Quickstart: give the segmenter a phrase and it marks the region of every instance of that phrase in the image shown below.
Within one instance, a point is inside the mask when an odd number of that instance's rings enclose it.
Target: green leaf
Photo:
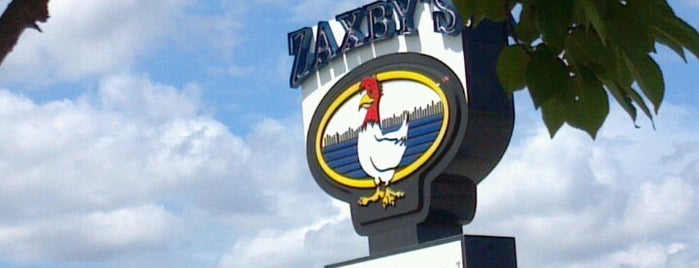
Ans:
[[[606,39],[607,33],[605,25],[597,8],[594,3],[588,0],[579,0],[577,3],[579,7],[583,10],[586,16],[589,23],[591,23],[594,28],[598,34],[602,44],[606,46]]]
[[[458,1],[453,1],[454,6],[455,6],[461,15],[464,22],[464,23],[468,23],[469,20],[473,19],[476,13],[478,13],[478,9],[477,5],[476,0],[460,0]],[[475,25],[471,25],[474,26],[475,28]]]
[[[486,18],[486,17],[483,11],[482,5],[484,5],[484,0],[460,0],[458,1],[454,1],[453,3],[463,18],[464,22],[468,24],[470,21],[470,27],[476,27],[482,20]]]
[[[515,28],[516,37],[521,43],[530,44],[540,37],[540,34],[536,28],[535,24],[530,24],[525,22],[521,22],[516,25]]]
[[[601,83],[589,69],[581,67],[576,74],[576,76],[573,80],[573,87],[576,93],[570,105],[567,106],[567,118],[566,122],[573,127],[584,130],[594,139],[605,120],[609,112],[609,103],[608,96]]]
[[[645,0],[644,2],[648,4],[652,12],[653,18],[654,20],[658,20],[662,17],[676,17],[675,13],[670,6],[666,0]]]
[[[627,91],[627,93],[630,98],[639,106],[644,113],[650,120],[654,129],[655,129],[655,126],[654,119],[649,108],[645,102],[645,100],[640,96],[636,90],[630,87],[623,90]]]
[[[535,14],[537,25],[546,44],[553,47],[559,48],[563,48],[563,38],[572,23],[572,17],[574,9],[574,1],[570,0],[551,0],[549,1],[539,1],[537,6],[535,6],[536,10]]]
[[[685,54],[684,49],[681,43],[677,40],[670,36],[666,33],[660,30],[656,27],[654,27],[655,32],[656,42],[660,43],[665,45],[671,49],[683,59],[686,64],[687,60]]]
[[[699,33],[692,27],[682,20],[676,17],[672,18],[664,17],[655,25],[655,29],[664,33],[668,37],[680,44],[687,49],[699,59]]]
[[[522,43],[531,44],[532,42],[540,37],[540,33],[537,27],[535,17],[534,18],[533,5],[529,2],[523,2],[522,7],[519,18],[519,23],[515,27],[516,38],[520,40]]]
[[[538,47],[534,57],[528,65],[525,73],[526,83],[528,86],[529,92],[537,110],[541,105],[561,92],[561,87],[566,84],[569,78],[569,73],[563,62],[544,44]]]
[[[497,22],[502,21],[508,18],[509,13],[509,9],[507,3],[509,1],[501,0],[483,0],[485,1],[480,1],[478,6],[479,10],[485,17],[489,19]]]
[[[571,20],[573,23],[573,28],[582,27],[584,26],[586,29],[591,28],[589,25],[589,20],[588,22],[587,16],[584,11],[580,6],[578,2],[582,1],[583,0],[577,0],[574,7],[572,16]]]
[[[630,87],[634,81],[633,75],[630,67],[630,62],[626,53],[623,49],[618,48],[613,51],[614,56],[609,59],[615,59],[615,62],[610,62],[609,66],[614,68],[612,74],[614,75],[612,78],[619,86],[624,87]],[[642,56],[647,54],[638,55],[631,53],[631,55]]]
[[[558,98],[552,98],[544,103],[541,107],[541,111],[543,120],[546,126],[551,138],[553,138],[558,131],[563,125],[565,121],[566,111],[565,106],[562,100]]]
[[[606,49],[597,35],[591,32],[579,31],[575,31],[565,38],[565,45],[566,51],[575,61],[585,63],[594,63],[600,65],[604,65],[610,58],[606,57],[604,52]]]
[[[497,64],[497,71],[499,79],[507,92],[511,94],[515,91],[523,89],[526,85],[526,77],[525,75],[527,66],[531,60],[531,56],[527,52],[523,46],[507,46],[501,52]]]
[[[624,53],[620,51],[620,55],[619,60],[624,63],[620,65],[618,71],[621,73],[617,73],[617,79],[621,78],[622,84],[616,79],[618,88],[622,91],[626,98],[628,98],[638,106],[651,121],[653,125],[653,128],[655,128],[654,121],[653,117],[645,101],[631,85],[631,84],[635,78],[633,73],[637,71],[634,67],[634,63],[632,61],[633,57],[627,57]],[[632,82],[627,82],[629,78]],[[664,89],[660,91],[662,91],[664,95]],[[658,102],[658,108],[660,103]],[[652,93],[655,94],[660,94],[658,93]],[[662,87],[664,88],[664,84]]]
[[[460,0],[456,1],[453,1],[453,4],[464,18],[463,19],[465,20],[469,18],[474,13],[476,9],[474,7],[474,1],[470,0]]]
[[[606,15],[608,10],[608,7],[609,5],[614,3],[613,1],[605,0],[587,0],[593,3],[598,12],[602,17],[603,19]]]
[[[513,27],[517,46],[507,48],[499,55],[497,73],[508,93],[527,87],[536,109],[541,109],[543,119],[552,137],[566,123],[572,127],[582,129],[594,139],[609,113],[609,93],[629,115],[635,126],[639,108],[654,125],[653,111],[657,114],[664,98],[665,88],[662,70],[649,54],[656,52],[656,43],[666,45],[687,62],[685,49],[699,59],[699,34],[696,29],[677,16],[666,0],[507,0],[464,0],[454,2],[458,5],[470,5],[475,14],[475,22],[484,17],[498,17],[503,1],[506,9],[511,10],[516,3],[521,5],[519,20]]]
[[[664,96],[665,90],[663,75],[659,65],[649,56],[645,56],[643,57],[630,59],[633,65],[633,74],[636,81],[637,82],[646,98],[653,104],[655,113],[657,114]]]
[[[666,45],[674,51],[687,63],[683,46],[685,47],[697,57],[699,58],[697,51],[699,51],[699,35],[695,29],[674,14],[675,13],[669,5],[666,0],[647,0],[650,4],[653,11],[651,21],[654,22],[653,26],[656,42]]]
[[[609,13],[605,20],[605,26],[608,32],[608,39],[626,53],[630,55],[645,55],[654,50],[654,40],[653,33],[650,22],[640,18],[629,8],[619,3],[610,4],[608,11]],[[630,23],[633,25],[631,30]]]
[[[632,119],[634,126],[639,127],[635,124],[637,117],[637,111],[633,104],[631,99],[615,82],[610,79],[606,73],[602,72],[596,72],[596,75],[600,81],[604,84],[610,94],[614,97],[617,102],[629,115]]]

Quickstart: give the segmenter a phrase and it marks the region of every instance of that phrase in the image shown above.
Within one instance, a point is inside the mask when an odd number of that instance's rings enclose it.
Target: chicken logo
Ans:
[[[405,116],[397,130],[385,133],[380,124],[380,102],[383,94],[381,85],[375,77],[370,77],[362,80],[360,87],[365,93],[361,99],[359,105],[360,111],[365,110],[366,114],[359,131],[357,139],[357,153],[359,161],[361,167],[369,176],[373,177],[376,187],[376,191],[372,196],[359,198],[359,204],[365,206],[373,202],[381,201],[384,208],[389,205],[395,205],[396,199],[404,197],[404,193],[400,191],[393,191],[388,187],[394,177],[395,171],[404,155],[407,147],[406,142],[408,134],[409,125],[407,116]]]
[[[320,187],[332,196],[349,204],[355,228],[361,235],[369,235],[383,230],[417,223],[424,220],[430,208],[431,184],[447,168],[459,151],[464,135],[467,115],[465,91],[461,79],[444,63],[429,56],[416,53],[401,53],[382,56],[364,63],[336,81],[331,82],[332,86],[318,95],[307,95],[306,99],[319,98],[308,121],[306,149],[310,171]]]
[[[308,149],[316,163],[317,178],[323,178],[321,185],[331,187],[351,195],[344,195],[343,199],[356,205],[356,209],[366,208],[377,211],[390,211],[393,206],[399,212],[417,206],[415,199],[421,196],[419,188],[420,174],[435,161],[435,157],[442,151],[450,120],[454,120],[450,115],[448,98],[442,88],[442,81],[410,69],[397,69],[368,74],[349,81],[347,86],[340,84],[333,93],[337,96],[326,96],[326,104],[316,116],[313,137],[309,137]],[[402,205],[401,199],[406,199],[407,203]]]

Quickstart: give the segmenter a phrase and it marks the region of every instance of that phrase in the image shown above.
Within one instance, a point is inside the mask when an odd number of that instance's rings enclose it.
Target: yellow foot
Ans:
[[[379,200],[384,198],[384,191],[381,190],[380,187],[377,187],[376,191],[372,196],[366,197],[361,197],[358,202],[360,206],[367,206],[371,203],[376,202]]]
[[[395,206],[396,201],[404,197],[404,193],[400,191],[394,191],[387,187],[385,189],[381,189],[381,187],[377,187],[376,192],[371,196],[365,197],[361,197],[358,202],[360,206],[367,206],[372,203],[381,201],[383,207],[386,208],[389,206]]]
[[[382,204],[385,209],[389,205],[394,207],[397,199],[401,199],[405,196],[404,192],[400,191],[394,191],[387,187],[385,190],[384,195],[382,199]]]

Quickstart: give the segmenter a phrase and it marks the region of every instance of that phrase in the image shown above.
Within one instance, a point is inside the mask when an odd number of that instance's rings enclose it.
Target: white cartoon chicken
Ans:
[[[401,125],[397,130],[391,132],[385,133],[382,128],[380,121],[380,104],[383,93],[381,85],[376,77],[368,77],[362,80],[360,87],[364,92],[359,104],[359,110],[366,109],[366,115],[361,126],[358,134],[357,147],[357,152],[361,168],[373,179],[376,186],[376,192],[371,196],[360,198],[359,204],[363,206],[367,206],[371,203],[380,201],[384,208],[390,205],[394,206],[397,199],[404,197],[404,193],[399,191],[394,191],[388,188],[392,181],[397,168],[402,159],[407,147],[406,142],[408,134],[408,118],[406,116]]]

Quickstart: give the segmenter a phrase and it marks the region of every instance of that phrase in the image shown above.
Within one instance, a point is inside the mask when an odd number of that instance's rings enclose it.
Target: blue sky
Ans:
[[[316,267],[367,255],[367,239],[354,234],[346,205],[332,200],[317,186],[306,169],[299,90],[287,87],[292,58],[287,55],[286,33],[370,2],[366,0],[232,1],[155,0],[151,1],[106,0],[102,1],[50,1],[51,20],[41,26],[45,32],[26,31],[0,69],[0,267]],[[615,106],[595,142],[582,132],[566,127],[551,141],[526,92],[515,94],[517,117],[512,144],[498,168],[479,187],[479,205],[475,221],[463,229],[468,234],[516,236],[520,267],[699,267],[699,108],[699,59],[688,55],[688,64],[664,48],[655,57],[663,68],[668,92],[653,130],[648,120],[639,116],[640,130]],[[699,0],[670,0],[673,9],[695,27],[699,27]]]

